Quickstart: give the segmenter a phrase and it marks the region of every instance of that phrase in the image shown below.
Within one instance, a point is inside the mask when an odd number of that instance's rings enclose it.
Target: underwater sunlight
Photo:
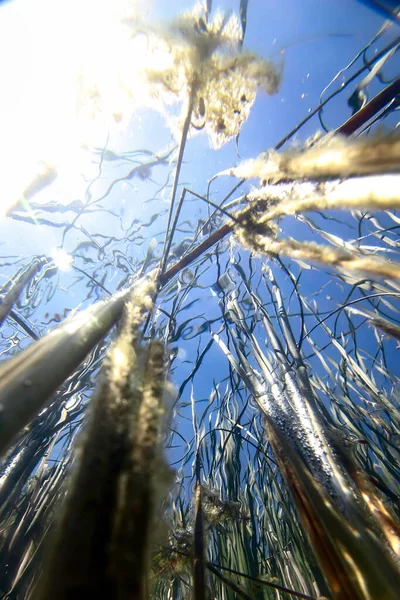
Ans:
[[[97,599],[104,596],[117,600],[288,600],[397,600],[400,583],[400,241],[399,3],[349,0],[147,0],[0,0],[0,167],[0,296],[0,597],[5,600]]]

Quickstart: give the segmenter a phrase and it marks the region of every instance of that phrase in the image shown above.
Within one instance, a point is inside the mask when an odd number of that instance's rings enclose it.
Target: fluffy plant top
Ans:
[[[260,177],[261,185],[245,195],[250,205],[242,212],[241,219],[246,219],[246,210],[250,216],[255,212],[257,228],[266,227],[277,233],[276,227],[273,221],[283,216],[300,214],[311,211],[355,209],[364,210],[377,210],[398,209],[400,205],[400,195],[399,191],[400,177],[396,172],[400,172],[400,138],[396,136],[376,138],[372,137],[354,141],[329,137],[328,141],[314,147],[282,154],[272,151],[255,159],[245,161],[235,168],[221,172],[217,175],[231,175],[242,178]],[[358,176],[345,178],[352,174]]]
[[[400,264],[395,261],[389,261],[371,254],[360,254],[355,247],[353,250],[321,245],[316,243],[298,241],[291,238],[277,239],[271,236],[271,230],[267,230],[267,234],[255,233],[247,228],[237,228],[235,234],[242,246],[260,255],[287,257],[304,262],[325,265],[347,273],[355,272],[368,277],[380,279],[400,280]]]
[[[219,148],[238,134],[243,124],[247,119],[259,87],[270,94],[277,92],[281,77],[280,72],[272,63],[247,52],[240,53],[242,34],[241,26],[236,16],[225,17],[217,13],[213,19],[209,19],[207,14],[198,4],[194,9],[178,18],[172,23],[167,31],[155,33],[149,36],[149,45],[154,56],[153,66],[146,69],[146,76],[155,95],[166,104],[182,101],[184,117],[191,110],[193,128],[206,130],[213,148]],[[177,129],[177,135],[181,130],[181,117],[177,126],[170,122],[171,129]]]
[[[278,239],[279,228],[277,222],[280,217],[314,211],[338,209],[381,210],[400,208],[399,176],[392,173],[400,171],[400,138],[396,136],[362,138],[356,141],[329,137],[311,148],[279,154],[273,151],[252,160],[245,161],[237,167],[219,174],[232,175],[242,178],[260,177],[262,186],[246,195],[250,204],[237,215],[240,224],[234,228],[236,236],[243,246],[263,255],[287,256],[297,260],[328,265],[345,272],[355,272],[375,278],[400,279],[400,262],[386,260],[350,243],[331,239],[338,247],[322,246],[312,242],[298,241],[290,238]],[[359,175],[342,181],[338,178],[345,178],[354,175]]]
[[[259,203],[265,207],[261,218],[264,223],[285,215],[294,215],[316,210],[342,210],[346,209],[377,210],[396,209],[400,208],[400,177],[396,175],[383,175],[381,176],[351,178],[342,182],[336,180],[331,182],[315,184],[309,182],[275,186],[268,184],[252,191],[247,196],[247,200],[252,204]]]
[[[361,175],[369,175],[400,171],[400,136],[362,138],[354,141],[344,137],[328,135],[313,147],[300,150],[291,150],[285,153],[278,153],[273,150],[262,154],[255,159],[251,159],[243,162],[236,167],[219,173],[219,175],[229,175],[241,178],[258,178],[267,183],[274,184],[284,181],[293,181],[305,179],[320,180]]]

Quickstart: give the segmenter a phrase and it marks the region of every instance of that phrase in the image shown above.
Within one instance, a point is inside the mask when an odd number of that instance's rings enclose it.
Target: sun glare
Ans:
[[[61,271],[69,271],[73,263],[73,256],[69,255],[64,249],[60,248],[54,248],[51,253],[55,266]]]
[[[87,161],[80,150],[102,144],[111,129],[125,124],[134,110],[135,96],[139,98],[135,68],[141,64],[139,52],[145,50],[144,44],[133,39],[122,20],[128,16],[133,19],[139,3],[122,0],[107,2],[72,0],[67,4],[59,0],[15,0],[1,7],[0,34],[1,55],[6,58],[0,62],[0,79],[3,85],[0,100],[0,126],[2,133],[0,148],[0,162],[3,174],[0,182],[1,214],[6,214],[8,209],[19,202],[24,192],[38,176],[38,168],[44,164],[52,165],[53,173],[65,171],[82,171]]]

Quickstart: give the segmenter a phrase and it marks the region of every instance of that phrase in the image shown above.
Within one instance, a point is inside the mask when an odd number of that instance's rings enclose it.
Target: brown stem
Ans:
[[[399,95],[400,95],[400,78],[398,78],[379,93],[369,102],[362,108],[358,111],[337,129],[335,133],[338,133],[346,135],[351,135],[363,125],[367,122]]]

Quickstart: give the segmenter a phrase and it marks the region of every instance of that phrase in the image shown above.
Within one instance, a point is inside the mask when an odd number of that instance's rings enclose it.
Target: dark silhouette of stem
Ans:
[[[336,130],[336,133],[340,133],[346,135],[351,135],[376,115],[380,111],[384,108],[400,94],[400,78],[398,78],[385,88],[363,107],[358,111]]]

